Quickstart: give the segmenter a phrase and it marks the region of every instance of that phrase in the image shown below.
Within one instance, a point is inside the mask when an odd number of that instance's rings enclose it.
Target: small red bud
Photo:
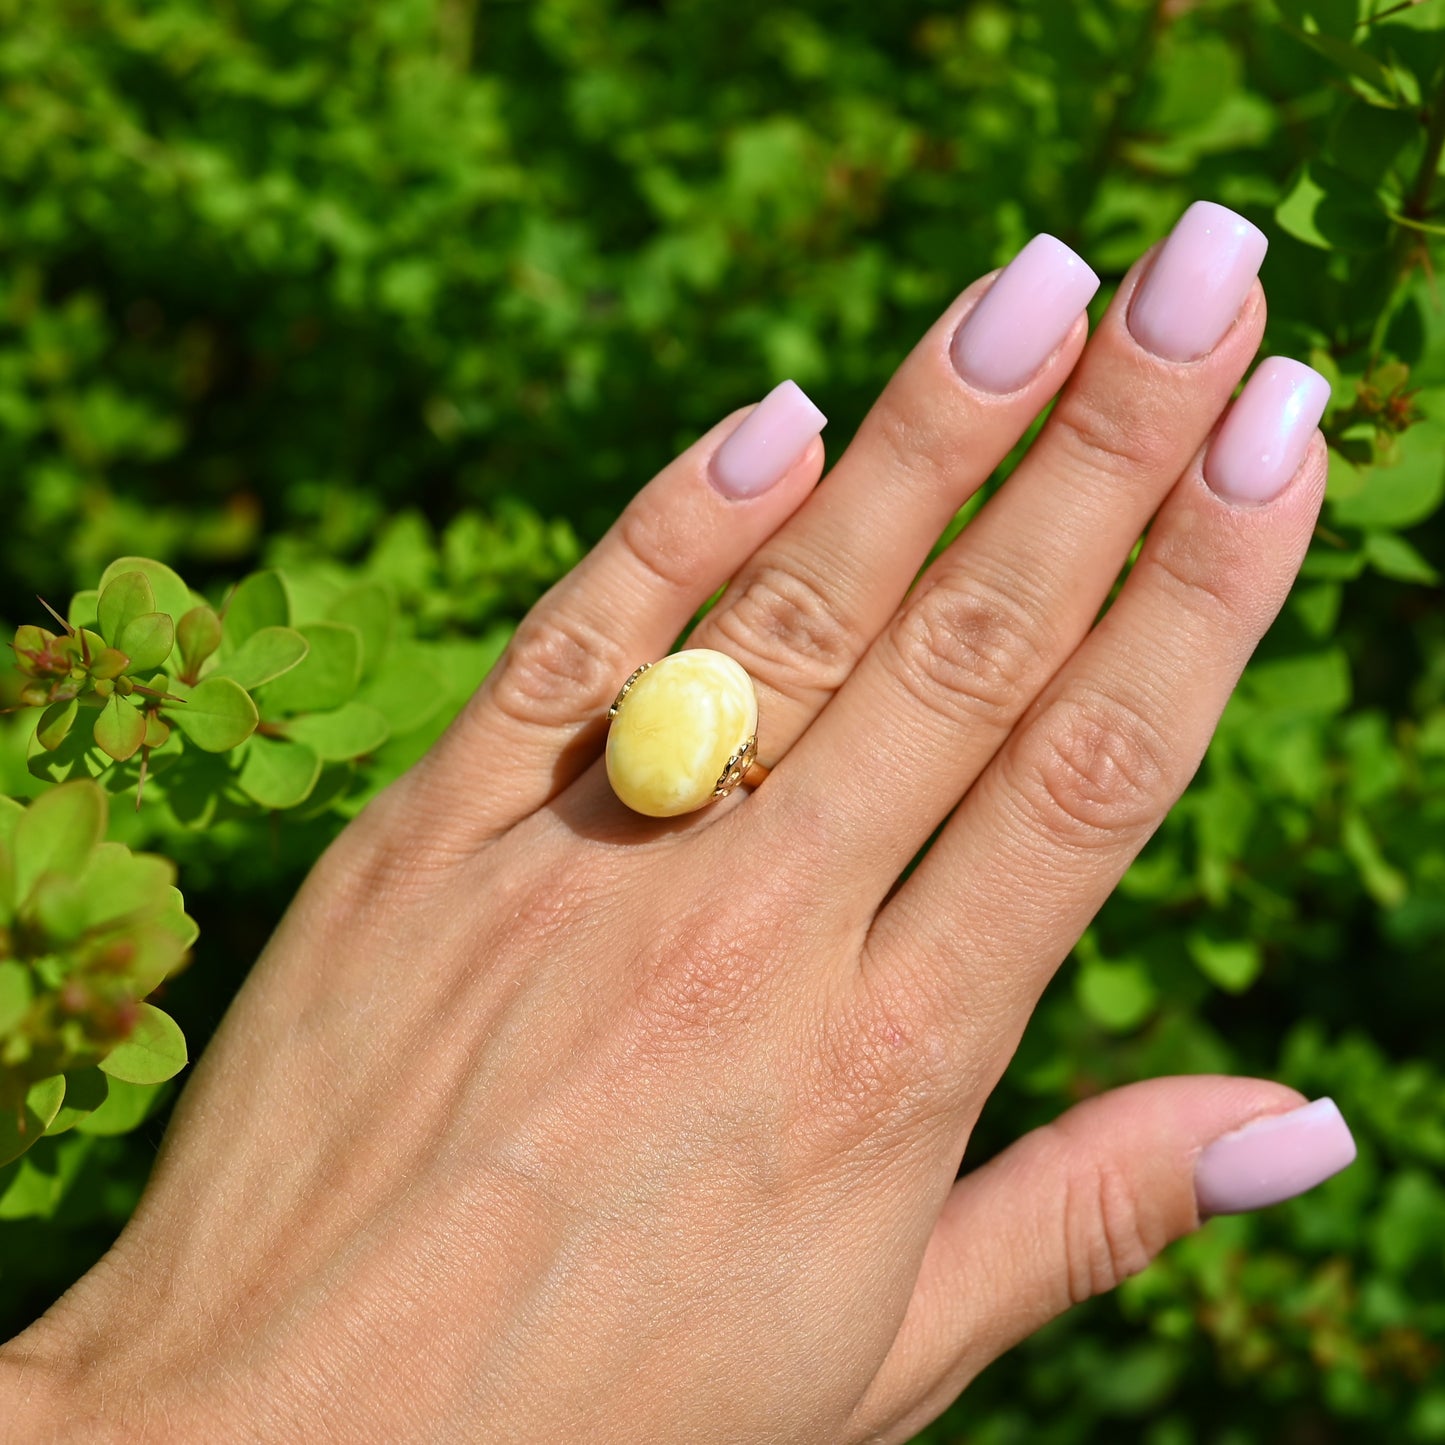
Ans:
[[[88,1009],[92,1001],[90,991],[79,980],[71,979],[66,981],[59,994],[59,1001],[62,1009],[71,1014],[82,1014]]]

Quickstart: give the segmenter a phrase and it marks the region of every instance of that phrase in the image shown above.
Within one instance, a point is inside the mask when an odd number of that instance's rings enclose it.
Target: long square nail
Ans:
[[[1002,271],[956,333],[951,344],[952,361],[963,379],[985,391],[1002,394],[1018,389],[1034,375],[1061,344],[1099,287],[1099,278],[1078,255],[1056,238],[1042,233],[1031,240]]]
[[[1309,1190],[1348,1166],[1356,1158],[1356,1144],[1339,1110],[1330,1098],[1321,1098],[1290,1112],[1261,1119],[1210,1144],[1200,1153],[1195,1170],[1195,1192],[1200,1214],[1208,1216],[1243,1212],[1285,1201]]]
[[[709,474],[715,489],[730,499],[739,500],[757,496],[776,484],[805,453],[809,444],[821,431],[828,420],[795,382],[787,380],[774,387],[742,421],[714,453]]]
[[[1145,349],[1166,360],[1191,361],[1208,354],[1232,327],[1250,291],[1269,244],[1263,232],[1238,214],[1213,202],[1199,201],[1189,207],[1152,261],[1130,305],[1127,322],[1130,332]]]
[[[1231,502],[1256,506],[1271,500],[1289,483],[1301,464],[1330,397],[1330,384],[1312,368],[1289,358],[1272,357],[1258,367],[1230,409],[1209,447],[1203,463],[1204,478],[1213,491]]]

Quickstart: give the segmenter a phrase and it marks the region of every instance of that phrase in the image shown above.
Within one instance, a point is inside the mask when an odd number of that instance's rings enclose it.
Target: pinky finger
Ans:
[[[1336,1106],[1327,1098],[1308,1103],[1284,1085],[1257,1080],[1198,1075],[1151,1080],[1098,1095],[1023,1138],[953,1187],[925,1252],[920,1275],[895,1344],[855,1414],[866,1439],[901,1443],[943,1411],[987,1364],[1077,1302],[1107,1291],[1145,1267],[1168,1243],[1197,1228],[1205,1216],[1262,1208],[1302,1193],[1347,1166],[1355,1157],[1355,1143]]]
[[[605,711],[631,670],[666,653],[696,612],[803,501],[822,474],[823,448],[818,436],[827,419],[790,380],[773,389],[756,407],[726,418],[663,470],[641,491],[588,556],[545,595],[522,621],[501,660],[431,752],[407,775],[408,803],[464,846],[495,836],[539,808],[569,784],[597,756]]]

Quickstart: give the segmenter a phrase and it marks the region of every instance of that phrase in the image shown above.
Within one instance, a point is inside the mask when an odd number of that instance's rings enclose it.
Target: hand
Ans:
[[[592,554],[532,611],[493,674],[433,752],[350,825],[308,879],[185,1090],[140,1209],[107,1258],[1,1358],[0,1393],[17,1439],[536,1440],[582,1431],[593,1441],[905,1441],[1003,1351],[1077,1300],[1111,1287],[1207,1214],[1281,1199],[1348,1162],[1349,1135],[1333,1110],[1268,1082],[1189,1077],[1144,1083],[1087,1102],[955,1183],[970,1131],[1049,978],[1195,770],[1237,675],[1282,602],[1307,546],[1324,486],[1323,381],[1293,362],[1268,362],[1215,431],[1262,335],[1259,233],[1206,205],[1130,273],[1086,347],[1089,269],[1048,237],[961,295],[905,361],[822,486],[821,418],[794,387],[722,422],[648,484]],[[731,654],[758,680],[766,782],[680,820],[643,819],[613,797],[598,760],[607,705],[635,664],[663,655],[703,601],[734,579],[690,640]],[[1059,402],[1009,483],[909,591],[934,541],[1062,385]],[[1121,596],[1095,621],[1144,527],[1150,532]],[[940,827],[933,849],[900,887],[899,875]]]

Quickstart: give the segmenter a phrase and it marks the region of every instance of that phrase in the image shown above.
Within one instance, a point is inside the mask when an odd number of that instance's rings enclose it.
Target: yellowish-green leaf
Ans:
[[[65,1092],[65,1078],[61,1075],[55,1075],[31,1085],[19,1105],[0,1100],[0,1166],[22,1155],[41,1138],[61,1107]]]
[[[223,752],[237,746],[253,733],[259,721],[256,705],[244,688],[232,679],[211,675],[191,689],[178,682],[171,684],[171,691],[183,700],[166,706],[165,713],[167,720],[198,748],[208,752]]]
[[[108,644],[123,649],[120,639],[126,627],[133,619],[156,610],[155,594],[147,577],[141,571],[130,571],[114,575],[101,589],[97,604],[96,623],[98,630]]]
[[[133,674],[151,671],[163,665],[173,649],[175,625],[170,615],[159,612],[152,612],[132,618],[122,631],[117,646],[131,659],[127,671]]]
[[[117,694],[113,693],[94,722],[94,737],[95,745],[119,763],[128,760],[140,747],[145,737],[146,723],[144,715],[133,703]]]
[[[153,1005],[141,1003],[139,1020],[130,1036],[101,1061],[99,1068],[111,1078],[135,1084],[155,1084],[170,1078],[184,1068],[188,1060],[185,1039],[179,1027],[171,1017]]]
[[[105,792],[93,782],[78,780],[55,786],[31,803],[17,823],[14,839],[17,899],[25,899],[39,876],[50,871],[72,876],[78,875],[105,832],[108,810]]]

